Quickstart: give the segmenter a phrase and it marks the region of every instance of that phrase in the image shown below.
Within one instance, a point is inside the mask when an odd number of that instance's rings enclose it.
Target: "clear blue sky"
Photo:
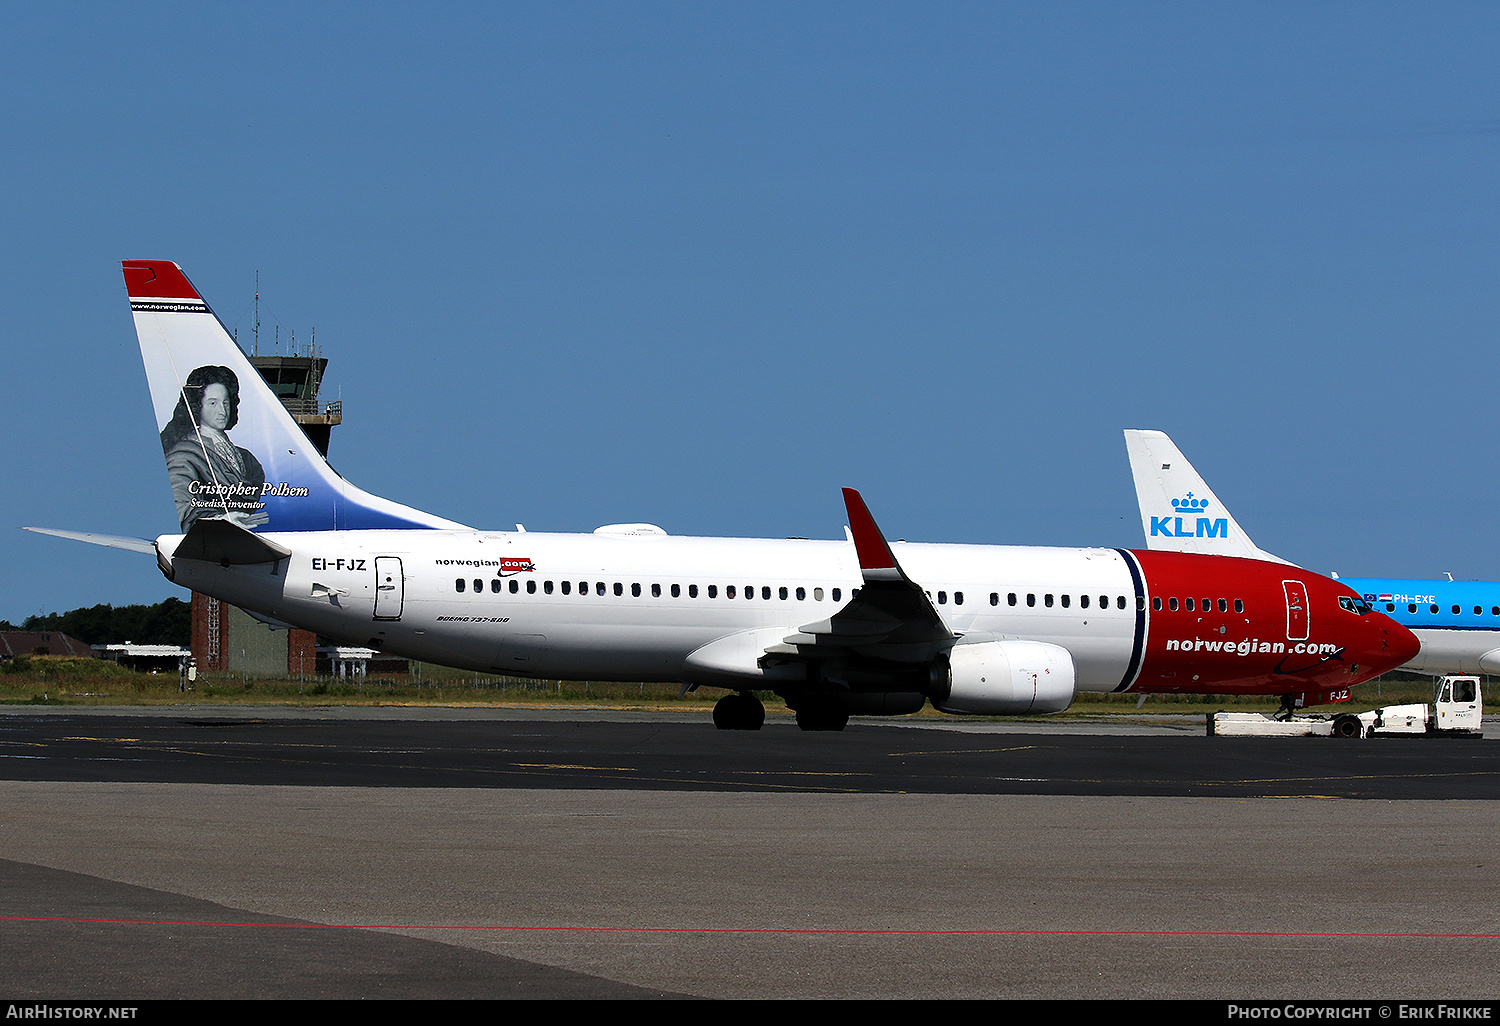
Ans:
[[[257,270],[264,330],[316,339],[332,362],[325,396],[345,402],[332,462],[360,487],[471,525],[585,532],[603,523],[648,521],[679,534],[840,537],[840,485],[860,487],[887,533],[914,540],[1141,546],[1121,428],[1168,430],[1261,547],[1322,572],[1500,579],[1494,413],[1500,267],[1500,5],[1058,3],[1015,4],[54,4],[14,6],[0,35],[0,305],[6,320],[0,618],[181,595],[146,558],[20,532],[21,524],[151,537],[174,529],[173,508],[118,265],[124,257],[177,260],[227,324],[248,335]]]

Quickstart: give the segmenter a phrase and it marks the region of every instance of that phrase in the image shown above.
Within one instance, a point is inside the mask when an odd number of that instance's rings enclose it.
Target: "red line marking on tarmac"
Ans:
[[[1500,939],[1500,933],[1334,932],[1306,931],[1122,930],[934,929],[840,929],[586,926],[535,926],[513,925],[481,926],[390,924],[333,924],[88,918],[78,917],[0,916],[0,922],[41,922],[190,927],[259,927],[303,929],[361,930],[629,933],[737,935],[894,936],[1030,936],[1225,937],[1448,939]]]

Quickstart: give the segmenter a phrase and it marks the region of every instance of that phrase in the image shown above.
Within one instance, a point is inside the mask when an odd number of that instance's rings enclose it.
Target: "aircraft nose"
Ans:
[[[1389,664],[1381,672],[1398,667],[1414,659],[1420,651],[1421,645],[1420,641],[1409,629],[1389,618],[1381,616],[1385,622],[1381,627],[1382,652],[1380,662]]]

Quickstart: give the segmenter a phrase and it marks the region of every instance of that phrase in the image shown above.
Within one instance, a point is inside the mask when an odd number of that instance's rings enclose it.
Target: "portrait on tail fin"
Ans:
[[[238,378],[229,367],[206,365],[192,370],[183,386],[173,416],[162,431],[161,438],[181,529],[186,533],[199,518],[228,519],[250,530],[268,522],[263,496],[265,475],[261,462],[250,451],[234,444],[228,433],[238,422],[240,391]]]

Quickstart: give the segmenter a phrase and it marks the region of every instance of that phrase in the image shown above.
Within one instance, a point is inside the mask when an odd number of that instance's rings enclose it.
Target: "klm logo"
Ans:
[[[1228,522],[1226,517],[1211,518],[1205,515],[1210,504],[1207,500],[1196,499],[1190,491],[1185,498],[1172,500],[1175,515],[1150,517],[1150,533],[1151,537],[1202,538],[1228,538]]]

